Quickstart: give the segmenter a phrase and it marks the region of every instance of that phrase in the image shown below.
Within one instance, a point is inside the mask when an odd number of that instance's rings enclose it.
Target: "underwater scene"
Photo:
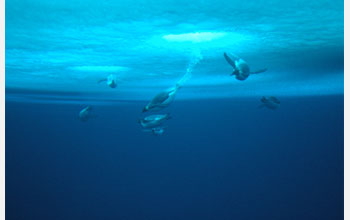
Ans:
[[[6,0],[5,5],[5,196],[6,220],[88,219],[147,220],[233,220],[267,219],[300,220],[344,219],[344,1],[340,0],[195,0],[191,1],[183,0]]]

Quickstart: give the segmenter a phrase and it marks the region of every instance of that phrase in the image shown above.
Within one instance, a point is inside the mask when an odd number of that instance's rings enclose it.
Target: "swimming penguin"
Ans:
[[[177,92],[180,87],[180,84],[177,83],[176,86],[169,89],[158,94],[143,108],[143,112],[146,112],[150,110],[159,110],[164,108],[170,105],[174,99]]]
[[[165,121],[171,118],[170,115],[171,114],[160,114],[158,115],[151,115],[139,120],[140,125],[144,128],[154,128],[158,127]]]
[[[79,112],[79,119],[84,122],[85,122],[91,117],[91,113],[92,107],[90,106],[88,106],[84,108]]]
[[[232,57],[229,57],[227,53],[224,53],[224,56],[226,60],[233,68],[234,69],[231,75],[235,75],[237,79],[242,81],[248,78],[249,74],[256,74],[264,72],[268,69],[266,68],[252,72],[249,67],[247,63],[242,59],[235,55],[231,54],[229,55]]]
[[[164,131],[164,127],[155,127],[157,128],[152,128],[152,131],[153,135],[158,136],[159,136],[163,135]]]
[[[261,99],[262,104],[263,103],[260,107],[266,107],[270,109],[277,109],[280,105],[280,101],[276,98],[277,97],[271,96],[267,98],[264,95]]]
[[[156,136],[160,136],[164,134],[165,127],[154,127],[156,128],[146,129],[142,130],[145,132],[152,132],[152,134]]]
[[[112,88],[116,88],[117,87],[116,80],[116,76],[114,74],[110,74],[107,78],[99,80],[98,83],[105,82],[106,82],[108,86]]]

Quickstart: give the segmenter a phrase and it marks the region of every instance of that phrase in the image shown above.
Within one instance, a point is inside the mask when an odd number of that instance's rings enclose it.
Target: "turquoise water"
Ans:
[[[343,94],[343,68],[344,24],[343,1],[317,0],[306,1],[302,0],[283,1],[279,0],[229,1],[121,1],[82,1],[12,0],[6,2],[6,79],[7,99],[41,100],[43,92],[61,100],[94,98],[100,101],[107,100],[147,100],[160,90],[174,85],[186,72],[190,65],[191,76],[184,84],[184,89],[178,93],[177,99],[214,98],[269,95],[282,96],[306,96]],[[224,51],[237,54],[249,64],[251,69],[268,68],[266,73],[250,76],[248,81],[240,82],[231,77],[232,67],[227,64],[223,56]],[[118,89],[112,89],[96,82],[112,73],[117,76]]]

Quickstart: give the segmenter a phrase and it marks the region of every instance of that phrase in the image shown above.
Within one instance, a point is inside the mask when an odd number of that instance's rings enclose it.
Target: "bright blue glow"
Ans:
[[[224,32],[197,32],[195,33],[175,34],[164,35],[163,38],[167,40],[168,41],[180,42],[184,42],[188,41],[190,42],[197,43],[206,42],[221,38],[227,34]]]

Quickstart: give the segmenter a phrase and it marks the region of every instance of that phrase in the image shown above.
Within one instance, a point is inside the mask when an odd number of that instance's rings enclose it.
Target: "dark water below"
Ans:
[[[343,95],[305,98],[281,98],[281,107],[275,111],[257,108],[260,98],[189,101],[175,101],[166,112],[170,112],[173,118],[166,122],[167,127],[163,136],[155,136],[142,131],[137,121],[142,115],[143,102],[128,103],[112,106],[94,106],[94,112],[99,116],[84,123],[78,120],[79,105],[68,105],[6,102],[6,219],[46,219],[150,219],[154,220],[175,219],[299,219],[343,219],[344,126]]]

